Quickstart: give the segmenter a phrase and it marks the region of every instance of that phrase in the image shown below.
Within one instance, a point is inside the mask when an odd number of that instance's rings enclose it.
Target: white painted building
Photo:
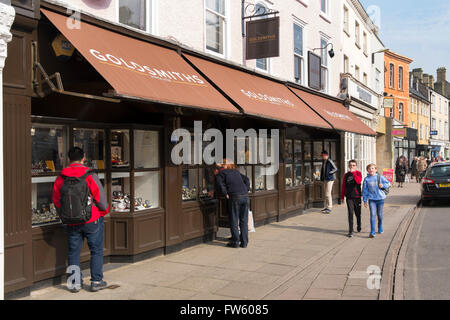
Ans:
[[[341,40],[343,49],[342,54],[342,63],[341,76],[342,84],[341,97],[349,99],[349,110],[359,117],[364,123],[376,131],[379,116],[383,100],[384,86],[384,53],[385,47],[378,36],[378,29],[374,24],[361,4],[358,0],[342,0],[340,9],[341,15]],[[366,166],[371,163],[376,163],[376,137],[361,136],[351,133],[345,133],[345,158],[346,162],[353,159],[358,162],[358,167],[365,171]]]
[[[450,156],[449,129],[449,99],[432,89],[428,87],[431,103],[431,113],[430,122],[431,131],[430,136],[431,156],[433,157],[440,156],[445,158]],[[432,135],[433,131],[437,131],[437,135]]]
[[[296,82],[308,86],[307,61],[308,51],[323,47],[329,43],[333,44],[335,55],[332,59],[328,54],[331,44],[326,49],[313,51],[323,57],[322,73],[326,79],[323,91],[333,96],[337,96],[339,92],[340,73],[342,68],[340,32],[339,1],[318,0],[245,0],[244,8],[240,0],[170,0],[101,0],[91,1],[92,5],[87,5],[88,1],[76,0],[48,0],[47,2],[55,3],[79,10],[102,19],[137,28],[154,36],[170,40],[182,45],[279,78]],[[252,60],[245,60],[245,39],[243,33],[242,15],[249,16],[256,7],[262,12],[262,7],[279,12],[280,22],[280,56],[268,59]]]

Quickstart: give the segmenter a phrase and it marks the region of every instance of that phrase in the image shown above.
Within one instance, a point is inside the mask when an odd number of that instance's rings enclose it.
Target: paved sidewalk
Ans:
[[[391,241],[400,223],[410,209],[418,202],[420,192],[418,183],[409,183],[402,189],[392,188],[385,207],[384,221],[384,234],[377,235],[375,239],[368,238],[370,227],[368,209],[363,209],[363,231],[352,238],[347,238],[348,228],[346,205],[335,206],[332,215],[321,214],[318,209],[308,210],[305,214],[281,222],[257,228],[255,233],[250,233],[250,242],[247,249],[240,249],[227,248],[224,241],[216,241],[196,246],[171,255],[163,256],[118,268],[104,272],[105,279],[108,283],[121,286],[115,289],[106,289],[97,293],[82,290],[76,294],[70,293],[63,285],[35,291],[27,299],[214,299],[309,299],[378,299],[379,290],[367,288],[368,266],[377,266],[381,269]],[[84,283],[90,283],[87,277]]]

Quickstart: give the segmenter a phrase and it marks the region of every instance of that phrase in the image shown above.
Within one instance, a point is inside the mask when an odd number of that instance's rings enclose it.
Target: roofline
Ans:
[[[401,55],[390,50],[387,50],[384,54],[390,56],[399,60],[401,60],[409,64],[411,64],[414,60],[405,56]]]

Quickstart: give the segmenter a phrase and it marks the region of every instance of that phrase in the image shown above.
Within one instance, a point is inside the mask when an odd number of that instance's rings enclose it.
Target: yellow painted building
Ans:
[[[416,155],[422,155],[426,156],[428,152],[430,128],[431,102],[428,100],[427,95],[423,94],[420,86],[424,86],[414,78],[412,78],[410,88],[410,111],[409,109],[410,116],[408,119],[408,127],[415,129],[417,129],[417,142]]]

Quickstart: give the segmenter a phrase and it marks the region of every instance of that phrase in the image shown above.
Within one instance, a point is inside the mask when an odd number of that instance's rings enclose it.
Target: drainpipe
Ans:
[[[3,174],[4,170],[3,165],[3,123],[3,70],[7,54],[7,43],[11,41],[12,35],[10,29],[14,20],[15,14],[14,8],[10,5],[10,1],[1,0],[0,3],[0,300],[4,300],[4,185]]]

